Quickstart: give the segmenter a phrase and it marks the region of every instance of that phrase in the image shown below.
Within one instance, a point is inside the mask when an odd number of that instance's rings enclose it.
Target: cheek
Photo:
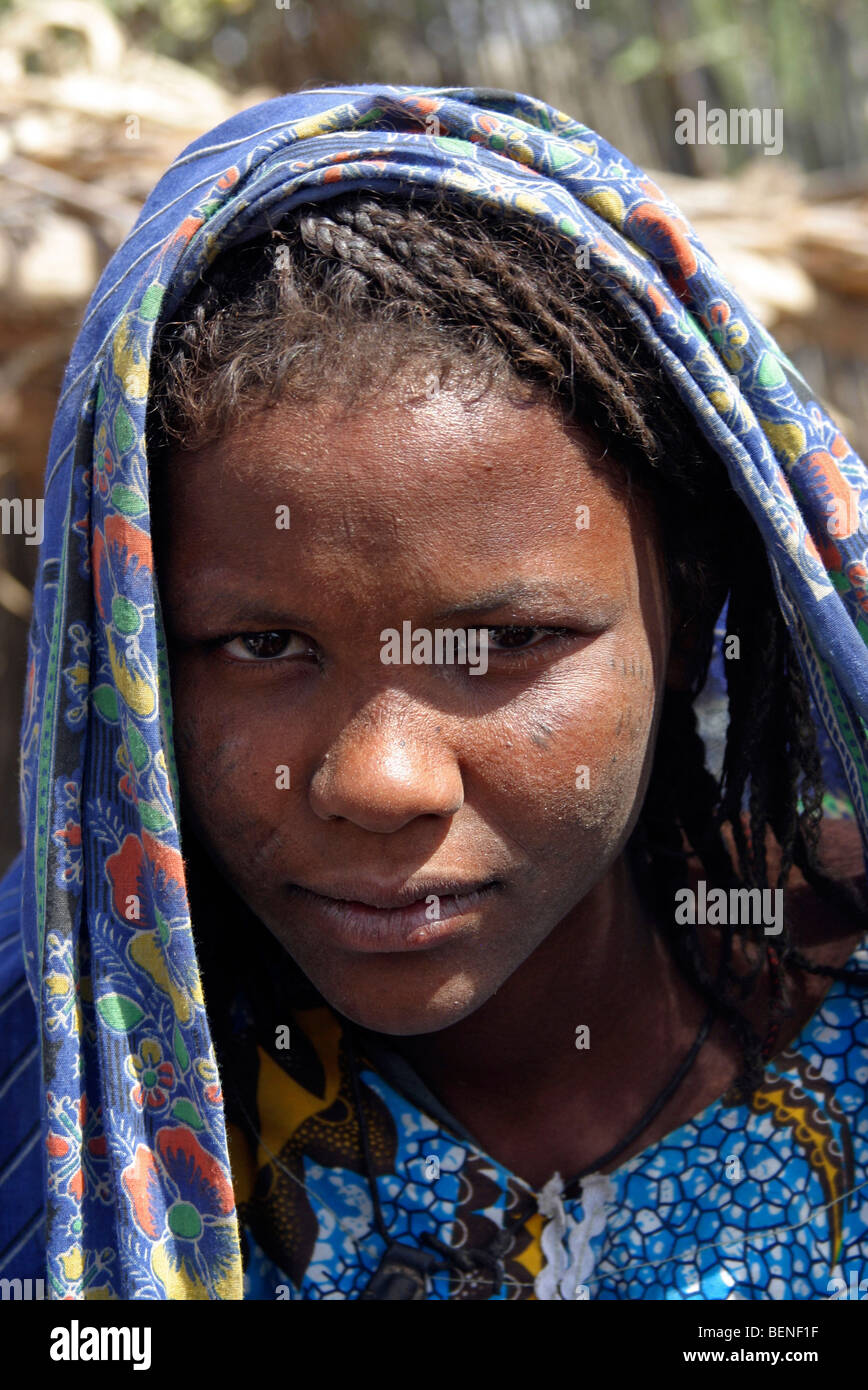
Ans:
[[[209,700],[207,684],[184,670],[183,660],[173,681],[173,704],[175,751],[186,808],[220,859],[235,868],[252,865],[257,853],[286,814],[286,798],[295,793],[293,774],[296,764],[286,743],[285,728],[291,721],[254,719]],[[282,769],[289,769],[289,789],[285,785],[287,778]]]
[[[630,631],[599,640],[573,660],[563,662],[516,697],[486,715],[454,724],[443,757],[459,757],[464,771],[466,808],[499,837],[522,849],[531,879],[569,852],[576,864],[595,865],[601,873],[615,852],[636,805],[649,752],[655,702],[652,658],[645,633]],[[285,715],[262,699],[251,717],[250,705],[214,699],[214,678],[179,660],[172,669],[176,755],[187,809],[215,855],[245,889],[259,887],[269,875],[269,855],[279,846],[281,862],[307,856],[312,830],[305,788],[311,747],[317,746],[317,730],[294,713]],[[290,788],[285,787],[283,767],[289,768]]]
[[[611,845],[628,823],[640,795],[650,751],[655,707],[655,690],[651,658],[646,640],[597,643],[573,663],[565,663],[499,713],[494,735],[477,743],[487,750],[474,761],[475,771],[487,788],[489,803],[506,827],[514,825],[517,839],[536,852],[557,853],[564,842],[579,835],[592,836],[601,850]]]

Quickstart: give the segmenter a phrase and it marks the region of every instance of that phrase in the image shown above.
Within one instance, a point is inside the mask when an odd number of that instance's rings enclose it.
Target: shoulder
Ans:
[[[784,896],[786,919],[790,937],[794,944],[818,964],[839,965],[849,956],[868,931],[868,881],[865,870],[865,851],[857,822],[850,820],[826,818],[822,824],[819,841],[819,862],[826,877],[837,882],[854,903],[852,907],[825,894],[808,882],[798,867],[793,865],[788,876]],[[781,863],[781,850],[770,830],[765,841],[769,884],[775,884]],[[734,861],[734,844],[729,826],[722,833]]]
[[[16,986],[25,979],[25,971],[20,930],[20,913],[23,855],[19,854],[0,881],[0,1001],[5,1000],[10,989]],[[1,1059],[6,1029],[5,1025],[0,1031],[0,1055]]]
[[[855,821],[837,819],[824,822],[820,839],[820,861],[826,876],[844,886],[853,897],[853,910],[828,898],[809,884],[799,870],[794,868],[785,895],[793,940],[816,964],[842,965],[868,931],[868,881],[865,873],[864,850],[858,825]]]
[[[0,882],[0,1273],[9,1278],[41,1277],[44,1210],[42,1176],[41,1071],[36,1012],[26,979],[20,933],[20,903],[22,858],[20,854]]]
[[[796,866],[791,869],[784,892],[784,918],[788,939],[809,965],[805,970],[791,962],[788,981],[789,1012],[779,1034],[779,1045],[784,1047],[802,1032],[827,995],[851,994],[855,1004],[865,997],[866,977],[858,978],[858,972],[865,972],[867,960],[854,961],[854,953],[868,944],[868,886],[864,872],[863,849],[858,824],[838,819],[825,821],[820,832],[820,863],[826,876],[844,887],[840,901],[810,884]],[[757,989],[745,1006],[754,1028],[765,1029],[769,980],[767,963],[762,968],[762,989]],[[765,843],[769,883],[776,883],[781,861],[781,851],[770,832]],[[733,965],[748,972],[753,967],[736,934],[731,940]],[[719,927],[706,927],[703,939],[711,958],[715,959],[721,940]],[[854,970],[854,979],[834,985],[835,973],[845,968]],[[734,846],[729,826],[722,833],[735,863]],[[764,943],[771,948],[780,943],[780,937],[769,935]],[[690,860],[691,876],[702,868],[695,857]],[[853,895],[853,907],[843,900],[845,894]]]

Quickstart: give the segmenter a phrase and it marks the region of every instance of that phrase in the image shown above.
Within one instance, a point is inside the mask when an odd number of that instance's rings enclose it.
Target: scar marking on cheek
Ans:
[[[553,732],[551,728],[539,721],[530,736],[533,743],[538,746],[545,748],[549,746]]]
[[[176,750],[186,754],[191,753],[195,749],[197,742],[197,735],[194,729],[184,726],[176,725],[173,732],[173,739]]]
[[[625,702],[619,706],[617,719],[614,731],[614,737],[620,736],[629,740],[645,733],[648,723],[649,710],[645,707],[640,708],[636,704]]]
[[[628,676],[639,681],[643,687],[647,687],[649,683],[649,674],[647,666],[641,659],[637,662],[635,658],[631,658],[628,663],[627,658],[612,656],[609,660],[609,666],[611,670],[620,671],[621,676]]]

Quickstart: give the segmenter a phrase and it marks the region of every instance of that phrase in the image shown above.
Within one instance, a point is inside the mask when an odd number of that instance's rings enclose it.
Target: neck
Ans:
[[[534,1105],[547,1103],[566,1091],[591,1103],[617,1089],[628,1115],[633,1112],[632,1095],[647,1104],[662,1054],[665,1068],[685,1041],[688,1047],[704,1010],[702,1002],[682,978],[641,903],[626,860],[622,854],[607,875],[485,1004],[467,1018],[437,1033],[389,1039],[446,1102],[469,1114],[468,1127],[473,1133],[475,1107],[491,1105],[492,1096],[532,1096]]]

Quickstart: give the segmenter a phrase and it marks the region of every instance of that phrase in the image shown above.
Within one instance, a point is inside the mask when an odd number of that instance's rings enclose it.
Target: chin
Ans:
[[[334,1009],[352,1022],[369,1031],[398,1037],[435,1033],[457,1023],[474,1012],[485,999],[474,992],[470,996],[463,981],[458,989],[446,986],[422,998],[409,992],[405,999],[395,990],[383,988],[370,992],[358,989],[331,989],[323,985],[317,985],[318,990]]]

